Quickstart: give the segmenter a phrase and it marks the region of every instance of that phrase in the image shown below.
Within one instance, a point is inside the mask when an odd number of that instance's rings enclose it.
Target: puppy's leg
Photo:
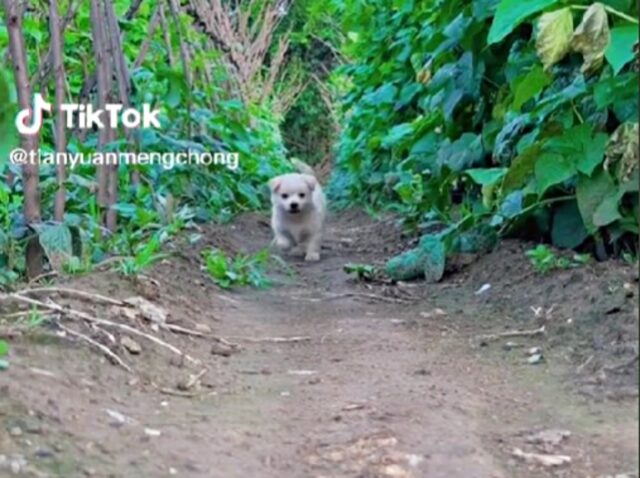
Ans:
[[[271,245],[276,247],[281,250],[286,251],[292,248],[293,244],[290,238],[285,235],[281,233],[276,231],[274,239],[272,241]]]
[[[320,258],[321,238],[321,234],[318,232],[310,237],[308,241],[306,246],[306,250],[305,261],[312,262],[318,261]]]

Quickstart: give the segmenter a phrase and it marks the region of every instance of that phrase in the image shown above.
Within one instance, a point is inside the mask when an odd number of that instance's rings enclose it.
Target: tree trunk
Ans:
[[[9,46],[18,93],[19,104],[21,109],[32,109],[32,93],[28,75],[26,54],[22,26],[22,9],[18,0],[4,0],[5,15],[9,38]],[[39,167],[35,161],[33,164],[27,163],[22,167],[22,176],[24,195],[24,210],[25,220],[28,225],[33,225],[41,222],[39,190]],[[37,237],[31,237],[27,244],[26,265],[27,275],[30,279],[43,273],[43,252]],[[39,145],[39,135],[21,135],[21,147],[29,153],[38,151]]]
[[[62,153],[66,152],[67,146],[67,141],[64,114],[61,109],[61,105],[65,102],[65,73],[63,61],[63,50],[62,25],[59,16],[57,4],[57,0],[49,0],[50,13],[51,48],[53,63],[53,67],[55,82],[55,109],[56,113],[55,128],[55,135],[56,151]],[[56,165],[57,192],[56,193],[54,207],[54,220],[62,222],[64,218],[66,195],[65,185],[66,175],[66,165],[62,162]]]

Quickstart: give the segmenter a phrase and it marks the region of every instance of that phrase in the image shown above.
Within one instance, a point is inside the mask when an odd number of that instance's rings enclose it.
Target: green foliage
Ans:
[[[377,270],[375,266],[368,264],[349,263],[344,265],[344,271],[348,274],[356,274],[357,280],[371,280],[375,277]]]
[[[9,367],[9,362],[2,358],[9,354],[9,347],[7,342],[3,340],[0,340],[0,371],[5,370]]]
[[[340,139],[335,170],[329,190],[343,205],[355,201],[400,212],[410,228],[425,228],[435,223],[452,228],[452,239],[483,223],[503,234],[526,234],[551,240],[556,246],[593,248],[602,241],[611,252],[634,242],[638,229],[638,195],[629,178],[637,176],[638,154],[630,152],[632,133],[622,140],[623,131],[635,131],[638,112],[637,73],[632,62],[632,46],[637,40],[637,8],[630,3],[609,6],[585,6],[552,0],[520,1],[515,0],[434,2],[351,0],[344,3],[345,52],[355,60],[341,71],[352,85],[344,101],[344,129]],[[622,46],[615,51],[604,43],[611,31],[612,43]]]
[[[249,285],[258,288],[262,288],[268,286],[270,282],[266,275],[266,268],[270,259],[270,254],[268,250],[261,251],[254,255],[237,254],[234,258],[228,258],[223,251],[216,249],[202,251],[205,269],[216,284],[225,289],[231,288],[235,286],[245,286]]]
[[[576,254],[570,259],[566,257],[557,257],[551,249],[544,245],[538,245],[536,248],[528,250],[526,254],[534,268],[538,273],[545,274],[557,269],[566,269],[578,267],[585,265],[590,261],[590,256],[583,254]]]

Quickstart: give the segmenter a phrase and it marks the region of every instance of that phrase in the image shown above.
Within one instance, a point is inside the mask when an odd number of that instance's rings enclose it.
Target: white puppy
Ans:
[[[322,232],[326,211],[325,196],[311,168],[300,160],[291,160],[300,173],[285,174],[274,178],[269,182],[271,191],[272,213],[272,219],[271,223],[274,234],[273,243],[283,250],[288,250],[294,247],[304,247],[306,261],[319,261],[320,255]]]

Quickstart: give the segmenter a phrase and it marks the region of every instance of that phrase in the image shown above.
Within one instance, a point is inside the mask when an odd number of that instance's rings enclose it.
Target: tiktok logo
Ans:
[[[15,123],[19,133],[23,135],[33,135],[38,133],[42,126],[44,118],[44,112],[52,113],[52,104],[46,102],[40,93],[39,93],[34,96],[34,102],[32,110],[26,109],[20,111],[16,117]],[[26,124],[31,118],[31,124]]]
[[[96,109],[90,104],[60,104],[60,110],[65,116],[65,124],[67,128],[77,128],[85,130],[90,130],[94,128],[101,129],[108,127],[116,130],[121,126],[131,129],[140,128],[160,128],[159,110],[152,110],[149,104],[143,104],[143,110],[139,111],[133,108],[124,109],[122,104],[106,104],[103,109]],[[33,108],[20,111],[16,117],[15,123],[19,133],[23,135],[33,135],[38,133],[43,125],[44,117],[44,112],[51,113],[53,105],[45,101],[40,93],[34,96]],[[31,125],[27,123],[31,120]]]

